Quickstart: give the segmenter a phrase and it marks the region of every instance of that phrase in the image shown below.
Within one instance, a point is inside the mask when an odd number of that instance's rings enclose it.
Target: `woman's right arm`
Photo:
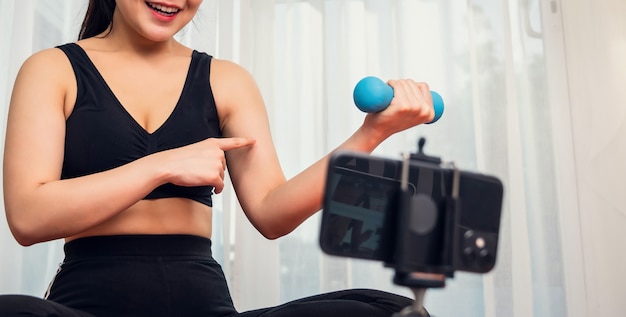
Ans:
[[[105,172],[72,179],[60,180],[64,154],[66,107],[76,93],[76,83],[71,65],[63,53],[56,48],[34,54],[22,66],[15,81],[8,114],[3,167],[4,204],[10,229],[18,242],[24,245],[65,237],[85,230],[100,223],[124,210],[139,200],[162,182],[165,175],[160,175],[147,163],[142,165],[138,162]]]
[[[18,243],[25,245],[67,237],[91,228],[122,212],[140,200],[159,185],[169,182],[190,186],[210,184],[220,186],[223,179],[223,149],[247,143],[245,140],[206,140],[180,149],[161,152],[148,156],[114,169],[81,177],[61,180],[60,176],[64,157],[65,121],[76,95],[76,82],[70,63],[59,49],[50,49],[32,55],[22,66],[16,79],[10,104],[7,125],[3,169],[4,203],[9,226]],[[198,170],[206,171],[201,176]]]

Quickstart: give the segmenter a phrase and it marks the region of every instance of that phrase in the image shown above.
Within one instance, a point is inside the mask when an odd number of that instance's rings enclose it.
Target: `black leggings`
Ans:
[[[46,299],[20,295],[0,295],[0,317],[20,316],[61,317],[187,317],[196,316],[200,317],[263,316],[267,317],[354,316],[387,317],[411,304],[411,300],[405,297],[380,291],[361,289],[333,292],[305,298],[278,306],[238,313],[233,305],[224,275],[219,264],[211,257],[211,240],[195,236],[183,235],[130,235],[80,238],[65,244],[65,259],[54,279]]]

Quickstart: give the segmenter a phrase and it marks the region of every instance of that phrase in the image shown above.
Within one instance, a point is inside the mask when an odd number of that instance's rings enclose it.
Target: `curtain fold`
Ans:
[[[360,78],[372,75],[383,79],[408,78],[426,82],[446,100],[444,117],[436,124],[420,126],[391,137],[373,153],[395,159],[404,151],[416,151],[418,137],[427,137],[426,152],[456,162],[464,170],[477,171],[497,176],[506,184],[498,259],[494,272],[484,275],[457,272],[444,289],[430,290],[426,296],[426,307],[436,316],[568,316],[561,226],[564,210],[579,207],[563,197],[572,190],[559,184],[573,178],[557,161],[572,160],[560,140],[570,137],[567,125],[557,121],[564,109],[555,110],[553,104],[563,102],[563,94],[556,95],[547,89],[562,69],[552,68],[542,33],[549,18],[536,1],[471,0],[467,1],[389,0],[205,0],[194,22],[176,36],[181,42],[217,57],[239,62],[256,77],[267,106],[273,137],[285,174],[290,178],[337,146],[360,125],[365,116],[354,107],[351,90]],[[248,223],[228,182],[223,194],[215,196],[213,249],[216,258],[224,268],[236,306],[240,311],[276,304],[321,292],[358,287],[378,288],[411,296],[409,290],[392,284],[392,271],[378,262],[324,256],[318,247],[319,215],[314,215],[295,231],[277,241],[267,241]],[[87,1],[39,0],[3,1],[0,5],[2,43],[11,43],[0,48],[0,89],[5,115],[14,78],[20,63],[34,51],[75,40]],[[3,254],[0,263],[0,293],[25,293],[42,296],[62,256],[61,240],[26,248],[16,246],[4,221],[0,227],[0,244]]]

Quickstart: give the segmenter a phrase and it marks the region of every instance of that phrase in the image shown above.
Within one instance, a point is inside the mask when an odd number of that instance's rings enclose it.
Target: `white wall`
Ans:
[[[561,0],[559,5],[562,12],[566,68],[573,140],[573,150],[577,175],[577,197],[569,198],[578,202],[580,231],[584,261],[580,265],[584,274],[583,282],[576,285],[584,287],[587,299],[586,316],[626,316],[626,293],[623,289],[626,280],[626,175],[626,86],[626,0]],[[564,248],[575,249],[581,248],[579,241],[564,241]],[[570,311],[570,315],[577,315],[582,313]],[[571,225],[578,225],[574,220]]]

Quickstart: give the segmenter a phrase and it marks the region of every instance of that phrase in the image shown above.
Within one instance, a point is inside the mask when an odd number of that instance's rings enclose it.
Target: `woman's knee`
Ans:
[[[2,295],[0,298],[0,316],[6,317],[21,316],[49,316],[40,314],[41,310],[41,305],[40,301],[45,301],[42,299],[30,296],[22,295]]]
[[[23,295],[0,295],[0,316],[5,317],[24,317],[28,316],[33,317],[94,317],[88,314],[83,314],[77,311],[54,302],[33,296]]]

